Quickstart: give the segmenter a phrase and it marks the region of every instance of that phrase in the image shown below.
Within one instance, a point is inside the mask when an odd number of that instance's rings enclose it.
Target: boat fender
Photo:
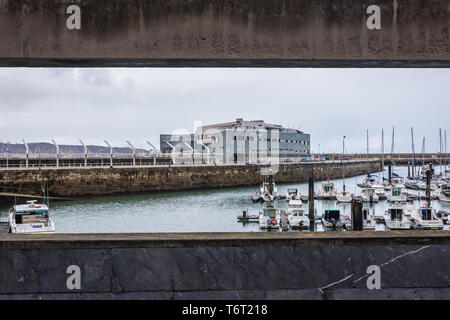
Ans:
[[[271,222],[272,225],[276,225],[277,223],[277,222],[274,218]]]

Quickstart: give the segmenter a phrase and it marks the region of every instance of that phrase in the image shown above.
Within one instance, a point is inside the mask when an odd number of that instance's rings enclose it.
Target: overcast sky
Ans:
[[[130,69],[50,69],[2,68],[0,72],[0,141],[20,142],[24,138],[28,143],[55,140],[61,144],[78,144],[79,138],[90,144],[102,144],[105,138],[116,146],[125,146],[125,140],[130,140],[138,147],[145,147],[148,139],[159,146],[159,134],[183,130],[192,132],[196,121],[206,124],[233,121],[238,118],[249,120],[259,119],[289,127],[295,127],[311,134],[312,151],[329,152],[342,151],[342,136],[347,136],[346,151],[366,152],[366,129],[369,129],[370,152],[381,151],[381,128],[385,129],[385,150],[390,151],[392,126],[396,129],[395,151],[411,152],[410,126],[414,127],[416,151],[421,151],[422,137],[426,135],[426,150],[436,152],[439,146],[439,128],[450,130],[450,69],[188,69],[164,69],[152,68]]]

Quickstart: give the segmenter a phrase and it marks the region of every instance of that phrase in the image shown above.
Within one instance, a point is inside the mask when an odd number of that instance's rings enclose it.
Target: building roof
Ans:
[[[280,125],[276,124],[269,124],[264,122],[264,120],[253,120],[247,121],[242,118],[237,118],[236,121],[223,123],[215,124],[204,126],[197,128],[197,132],[203,132],[212,129],[217,129],[221,130],[226,129],[240,128],[245,129],[264,129],[268,130],[277,129],[283,132],[296,133],[304,133],[301,131],[296,129],[286,128]]]

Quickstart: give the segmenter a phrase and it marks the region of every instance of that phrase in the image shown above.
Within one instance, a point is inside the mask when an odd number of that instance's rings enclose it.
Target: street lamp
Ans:
[[[26,150],[26,168],[30,167],[29,166],[29,156],[30,150],[28,145],[23,138],[22,140],[25,146]]]
[[[156,167],[156,149],[154,145],[148,141],[147,142],[146,140],[147,144],[149,144],[150,147],[153,148],[153,154],[154,164]]]
[[[109,147],[110,151],[110,166],[112,169],[113,165],[113,149],[111,145],[105,140],[104,139],[105,144]]]
[[[59,166],[59,147],[55,141],[56,140],[51,139],[53,140],[51,140],[54,145],[55,145],[56,149],[56,168],[60,167]]]
[[[84,141],[80,140],[79,141],[82,145],[84,149],[84,166],[87,167],[87,146],[82,142]]]
[[[137,165],[136,164],[136,151],[135,147],[131,144],[131,142],[127,140],[128,141],[126,141],[128,145],[132,148],[133,154],[133,166]]]

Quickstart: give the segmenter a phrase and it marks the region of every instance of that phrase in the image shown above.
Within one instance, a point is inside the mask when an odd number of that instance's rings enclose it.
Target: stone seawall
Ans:
[[[166,167],[89,168],[17,170],[0,170],[0,192],[12,192],[26,194],[40,195],[44,185],[48,190],[50,196],[74,198],[117,194],[183,190],[193,189],[231,187],[257,185],[262,182],[261,165],[229,165],[227,166],[189,166]],[[276,183],[304,182],[308,180],[312,169],[316,180],[341,178],[344,171],[346,176],[353,176],[381,170],[379,161],[372,162],[320,163],[284,164],[279,166],[279,170],[274,176]]]
[[[0,299],[235,299],[450,299],[450,237],[448,231],[363,232],[350,232],[306,233],[216,233],[138,234],[18,235],[0,234]],[[74,274],[78,270],[79,287],[68,287],[69,277]],[[375,288],[370,285],[379,283]]]

